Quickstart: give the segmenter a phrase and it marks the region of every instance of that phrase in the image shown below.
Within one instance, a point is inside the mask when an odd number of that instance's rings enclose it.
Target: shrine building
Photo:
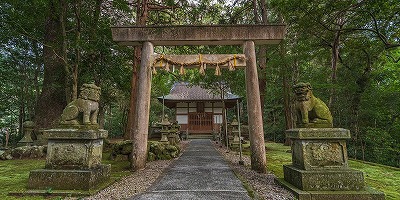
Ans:
[[[186,131],[191,135],[212,135],[213,132],[219,132],[221,124],[223,123],[223,101],[225,102],[225,106],[227,109],[236,106],[237,100],[241,101],[241,97],[225,91],[223,96],[220,91],[214,91],[210,89],[205,89],[200,86],[190,85],[188,83],[180,82],[174,84],[169,94],[163,97],[158,97],[158,100],[162,103],[164,98],[164,105],[171,109],[175,109],[175,119],[181,127],[181,131]]]

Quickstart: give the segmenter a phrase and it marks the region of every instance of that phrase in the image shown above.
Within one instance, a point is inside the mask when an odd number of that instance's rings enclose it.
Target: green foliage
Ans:
[[[369,158],[370,161],[378,163],[386,163],[392,166],[398,166],[400,160],[400,156],[399,158],[400,153],[398,144],[394,138],[392,138],[390,134],[384,130],[377,128],[369,128],[369,126],[365,132],[363,140],[365,141],[365,149],[368,151],[365,151],[365,156]]]

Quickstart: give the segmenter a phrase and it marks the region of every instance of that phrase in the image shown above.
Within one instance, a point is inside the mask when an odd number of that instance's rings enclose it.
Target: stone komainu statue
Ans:
[[[299,83],[293,86],[293,91],[295,94],[295,108],[297,116],[297,127],[304,128],[310,128],[314,127],[321,128],[329,128],[333,127],[333,119],[331,113],[325,103],[318,98],[313,95],[312,90],[310,83]]]
[[[75,100],[69,103],[63,111],[61,118],[60,125],[97,125],[97,117],[99,109],[99,102],[101,90],[100,88],[93,84],[84,84],[81,88],[79,97]]]

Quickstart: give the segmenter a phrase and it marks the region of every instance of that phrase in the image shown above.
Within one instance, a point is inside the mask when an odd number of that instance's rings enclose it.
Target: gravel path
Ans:
[[[252,190],[256,192],[256,199],[277,200],[290,200],[294,199],[293,195],[289,192],[280,186],[275,183],[274,182],[275,175],[270,173],[264,174],[258,173],[250,169],[250,156],[242,156],[242,160],[244,161],[244,166],[238,164],[240,159],[239,158],[239,153],[234,151],[227,152],[227,149],[224,147],[222,147],[218,144],[214,143],[214,146],[217,150],[225,159],[225,160],[229,162],[231,167],[235,174],[240,176],[242,181],[246,182],[250,186]]]
[[[242,183],[237,177],[222,156],[218,153],[209,139],[193,139],[182,156],[169,166],[168,170],[164,173],[162,178],[153,185],[148,191],[131,199],[133,200],[165,200],[251,200],[251,199]]]
[[[170,160],[160,160],[147,163],[145,168],[141,170],[133,172],[132,174],[125,177],[104,189],[100,191],[96,194],[92,196],[83,199],[89,200],[108,199],[106,200],[117,199],[126,199],[135,195],[141,193],[145,192],[160,176],[165,170],[175,159]],[[183,141],[179,144],[183,152],[189,142],[190,141]]]
[[[126,199],[128,198],[144,192],[155,183],[175,159],[171,160],[163,160],[150,162],[146,164],[146,168],[135,172],[123,178],[119,181],[111,185],[92,196],[83,198],[87,200],[108,199]],[[214,146],[219,153],[229,162],[230,166],[239,177],[250,186],[251,189],[256,192],[256,199],[281,200],[291,200],[295,198],[287,191],[278,185],[274,183],[274,174],[261,174],[251,170],[250,167],[250,160],[249,156],[243,156],[244,166],[238,164],[239,159],[239,155],[237,152],[231,151],[227,153],[225,148],[214,143]],[[184,140],[181,144],[183,151],[189,142]]]

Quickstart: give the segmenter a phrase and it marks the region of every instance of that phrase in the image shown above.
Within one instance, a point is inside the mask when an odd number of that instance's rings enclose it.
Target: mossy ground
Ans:
[[[18,200],[23,199],[29,200],[44,199],[44,196],[24,196],[18,197],[12,196],[8,196],[8,192],[21,192],[26,191],[27,184],[28,182],[29,172],[34,169],[39,169],[44,168],[45,164],[45,159],[24,159],[22,160],[12,160],[0,161],[0,170],[1,174],[0,179],[0,199],[4,200],[9,199],[11,200],[18,199]],[[106,159],[109,157],[109,153],[105,153],[103,156],[103,164],[111,164],[111,177],[109,181],[89,191],[89,193],[93,193],[98,190],[103,188],[110,184],[131,173],[129,170],[130,169],[130,165],[129,161],[113,161]],[[53,197],[45,198],[48,199],[62,199],[62,197]]]
[[[361,161],[355,160],[349,160],[349,166],[354,169],[364,172],[365,179],[367,186],[371,187],[380,191],[384,192],[387,200],[396,200],[400,199],[400,194],[399,190],[400,186],[400,169],[377,164],[373,163],[369,163]],[[291,158],[290,147],[279,143],[271,143],[267,142],[266,145],[267,169],[278,177],[283,179],[283,164],[291,164]],[[246,146],[250,146],[249,145],[244,145],[244,149],[249,150]],[[244,153],[249,155],[248,151]]]

